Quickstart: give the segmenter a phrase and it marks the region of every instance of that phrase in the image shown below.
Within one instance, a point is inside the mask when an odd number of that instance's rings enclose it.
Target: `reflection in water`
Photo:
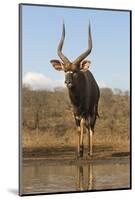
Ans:
[[[79,189],[80,191],[87,190],[92,190],[94,185],[93,170],[93,164],[88,164],[87,167],[87,171],[88,169],[87,173],[87,177],[85,177],[85,167],[83,165],[77,166],[77,171],[76,169],[77,173],[77,177],[76,179],[77,181],[76,188],[77,192]],[[86,189],[85,186],[85,181],[87,184]]]
[[[36,160],[31,162],[29,161],[24,161],[22,171],[22,190],[24,194],[32,193],[45,193],[73,191],[82,191],[103,189],[130,188],[130,173],[129,160],[122,162],[105,162],[99,163],[71,164],[63,164],[58,162],[52,163],[48,163],[45,161],[40,161]]]
[[[88,165],[88,190],[92,190],[94,185],[94,181],[93,172],[93,165],[91,164],[92,165]]]

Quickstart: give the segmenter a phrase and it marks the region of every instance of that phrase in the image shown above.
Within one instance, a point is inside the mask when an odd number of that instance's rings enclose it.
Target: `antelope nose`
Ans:
[[[72,86],[71,82],[70,84],[69,82],[67,86],[69,87],[67,88],[69,88],[73,87]]]
[[[65,84],[69,85],[67,84],[71,84],[71,81],[67,80],[66,79]]]

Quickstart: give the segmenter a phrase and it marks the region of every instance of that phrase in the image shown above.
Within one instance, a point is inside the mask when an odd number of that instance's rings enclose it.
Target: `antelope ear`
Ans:
[[[89,66],[91,63],[91,61],[85,60],[81,62],[81,66],[80,66],[83,71],[87,71],[89,67]]]
[[[61,71],[59,70],[64,70],[64,64],[58,60],[50,60],[50,62],[53,66],[55,69]]]

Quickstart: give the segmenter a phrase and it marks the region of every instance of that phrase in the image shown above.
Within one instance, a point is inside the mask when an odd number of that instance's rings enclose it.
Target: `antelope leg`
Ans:
[[[80,143],[80,156],[83,156],[83,135],[84,127],[85,119],[83,117],[80,122],[80,130],[81,128],[80,132],[81,130]]]
[[[88,157],[90,154],[90,130],[88,130]]]
[[[93,132],[90,127],[89,136],[89,144],[90,142],[89,151],[89,152],[92,157],[93,151]]]
[[[77,138],[78,136],[77,140],[78,138],[77,143],[77,153],[79,156],[80,152],[80,127],[79,125],[77,132]]]

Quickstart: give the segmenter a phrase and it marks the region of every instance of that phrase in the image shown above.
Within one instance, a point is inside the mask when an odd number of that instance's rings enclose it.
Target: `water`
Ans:
[[[49,163],[46,161],[40,161],[37,160],[33,161],[24,161],[22,171],[22,188],[23,194],[46,193],[62,192],[90,190],[112,189],[121,188],[130,188],[130,172],[129,161],[119,162],[112,162],[108,161],[95,163],[91,164],[90,163],[80,164],[62,164],[62,162]]]

